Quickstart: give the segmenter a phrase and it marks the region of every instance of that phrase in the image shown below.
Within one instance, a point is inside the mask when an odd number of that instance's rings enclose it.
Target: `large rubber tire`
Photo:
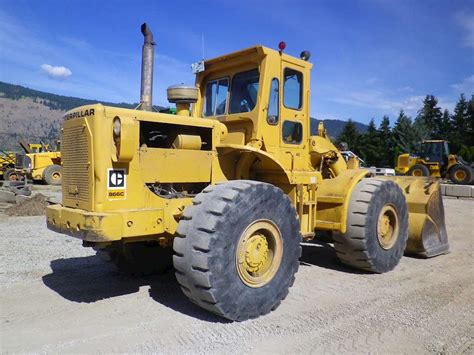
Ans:
[[[472,180],[472,171],[470,167],[465,165],[457,164],[450,169],[449,174],[450,179],[453,183],[458,184],[462,184],[467,185],[468,183],[469,185]]]
[[[264,315],[277,308],[281,302],[287,295],[294,282],[301,254],[301,237],[299,220],[290,199],[279,188],[266,183],[242,180],[238,180],[208,187],[195,197],[193,205],[186,208],[183,219],[179,222],[178,234],[174,241],[175,254],[173,260],[177,279],[185,295],[193,302],[205,309],[225,318],[236,321],[242,321]],[[250,227],[261,221],[269,221],[280,230],[282,250],[281,258],[272,277],[267,280],[265,284],[253,287],[246,284],[241,276],[236,255],[242,242],[242,238]]]
[[[7,181],[16,181],[20,180],[20,175],[16,172],[14,168],[10,168],[4,171],[4,180]]]
[[[430,172],[428,168],[424,165],[420,164],[415,164],[409,169],[406,175],[413,176],[430,176]]]
[[[128,275],[139,276],[146,276],[156,274],[161,274],[172,268],[172,259],[173,251],[171,247],[161,247],[158,243],[152,242],[144,242],[122,243],[120,242],[102,249],[97,250],[97,255],[104,260],[112,262],[120,272]]]
[[[62,170],[61,166],[57,165],[50,165],[44,169],[42,178],[43,182],[49,185],[61,185],[62,179]]]
[[[334,235],[334,244],[338,257],[342,263],[355,268],[376,273],[383,273],[394,269],[403,255],[408,237],[408,210],[405,198],[399,186],[392,181],[374,178],[370,178],[361,180],[355,188],[350,198],[347,220],[347,233]],[[390,220],[395,220],[398,226],[393,228],[393,236],[390,240],[393,245],[383,247],[379,231],[379,218],[385,209],[389,209],[393,215]]]

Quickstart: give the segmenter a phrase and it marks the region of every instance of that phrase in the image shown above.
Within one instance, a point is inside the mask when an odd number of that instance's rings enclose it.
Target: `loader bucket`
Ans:
[[[417,177],[401,177],[397,176],[388,178],[398,184],[402,189],[405,195],[409,212],[409,234],[405,254],[413,255],[428,258],[449,252],[449,247],[445,222],[444,208],[440,188],[439,182],[431,178]]]

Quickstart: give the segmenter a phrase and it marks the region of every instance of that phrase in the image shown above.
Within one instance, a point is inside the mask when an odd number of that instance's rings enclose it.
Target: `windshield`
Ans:
[[[225,114],[227,101],[228,87],[228,78],[223,78],[221,79],[213,80],[207,83],[206,88],[206,92],[204,105],[203,116],[214,116],[221,115]]]
[[[205,93],[202,113],[204,117],[221,115],[245,112],[249,112],[253,110],[256,105],[257,101],[259,85],[259,73],[257,68],[253,70],[247,71],[235,74],[232,78],[230,92],[230,100],[228,100],[229,86],[229,78],[224,78],[214,79],[207,82],[205,86]]]
[[[248,112],[252,111],[256,104],[258,92],[259,82],[259,73],[257,69],[244,72],[234,75],[232,82],[230,108],[229,113],[235,113]]]

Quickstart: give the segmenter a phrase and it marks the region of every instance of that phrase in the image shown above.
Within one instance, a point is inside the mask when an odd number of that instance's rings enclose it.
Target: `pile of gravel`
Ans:
[[[5,210],[5,213],[10,216],[32,216],[45,215],[46,211],[46,208],[49,204],[46,197],[41,194],[37,194],[32,197],[24,200],[15,205],[12,206]]]

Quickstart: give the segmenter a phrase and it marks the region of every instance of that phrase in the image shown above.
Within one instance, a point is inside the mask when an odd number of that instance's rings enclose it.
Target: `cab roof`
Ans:
[[[261,45],[257,45],[248,48],[233,52],[220,56],[211,59],[205,60],[205,71],[211,70],[216,67],[225,66],[225,63],[230,63],[234,62],[239,63],[252,62],[259,61],[266,56],[278,57],[284,60],[295,64],[302,67],[309,67],[310,70],[313,65],[309,62],[301,59],[273,49]]]

